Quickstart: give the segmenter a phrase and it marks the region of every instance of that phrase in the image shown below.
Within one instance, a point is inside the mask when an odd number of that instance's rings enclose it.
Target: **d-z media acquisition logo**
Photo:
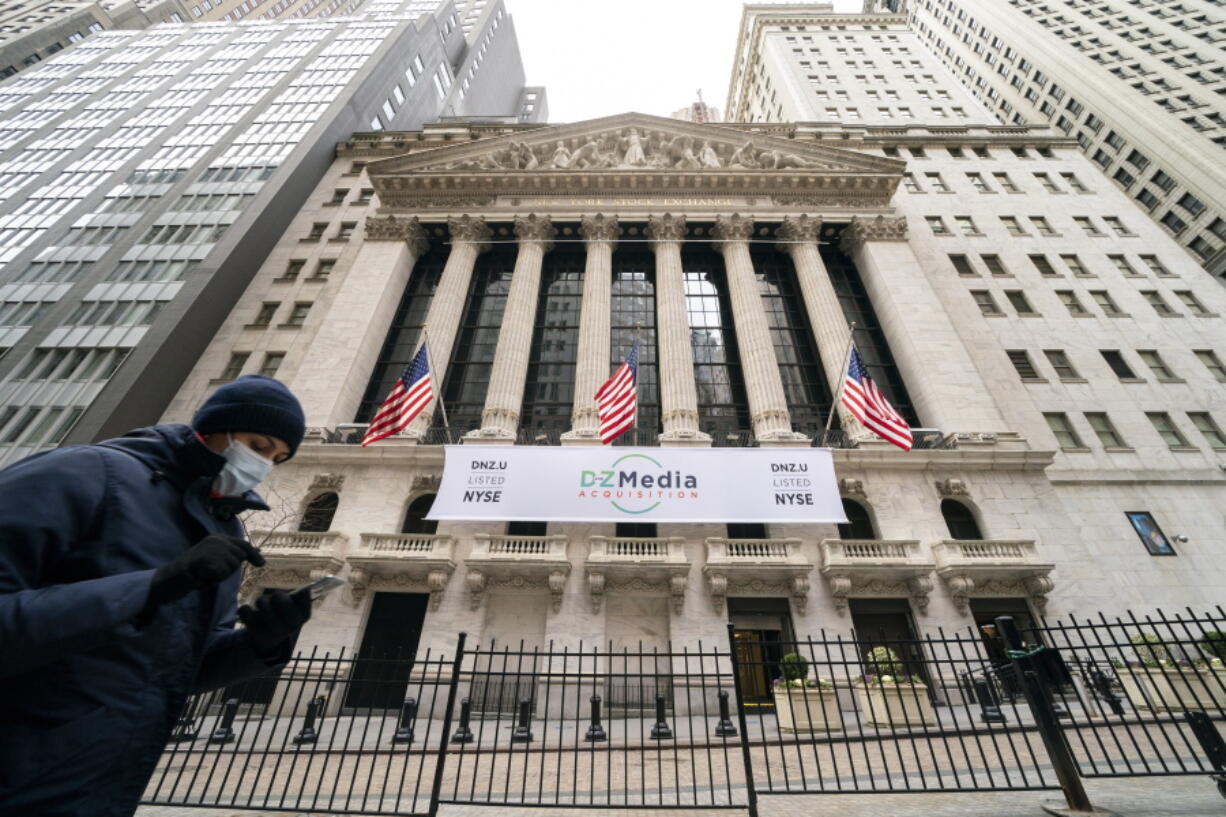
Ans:
[[[648,455],[635,453],[619,457],[608,470],[581,470],[578,494],[580,498],[609,501],[614,508],[625,514],[637,515],[650,512],[667,500],[699,499],[698,477],[675,470],[671,471]]]

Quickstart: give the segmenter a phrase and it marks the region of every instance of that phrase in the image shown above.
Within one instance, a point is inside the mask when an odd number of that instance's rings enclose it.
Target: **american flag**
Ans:
[[[913,441],[911,432],[907,423],[889,403],[873,382],[857,351],[853,345],[849,363],[849,367],[842,394],[841,401],[864,426],[881,437],[906,451],[911,449]]]
[[[599,431],[603,444],[609,444],[634,425],[637,405],[637,389],[638,341],[635,341],[626,360],[600,388],[594,398],[598,402]]]
[[[420,414],[434,396],[426,346],[423,344],[402,374],[372,420],[361,442],[365,446],[402,431]]]

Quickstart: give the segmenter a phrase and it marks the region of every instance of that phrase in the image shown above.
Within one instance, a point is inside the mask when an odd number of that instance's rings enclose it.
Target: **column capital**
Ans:
[[[514,221],[514,232],[521,242],[532,241],[541,243],[546,253],[554,247],[553,239],[556,232],[549,217],[531,214],[527,216],[517,216]]]
[[[889,241],[898,242],[907,240],[907,221],[905,216],[887,217],[879,215],[870,220],[855,216],[844,230],[842,235],[841,248],[844,252],[850,254],[860,249],[864,243],[872,241]]]
[[[798,217],[785,217],[776,234],[779,241],[778,245],[781,250],[790,253],[797,245],[814,243],[818,242],[823,224],[821,216],[811,217],[805,214]]]
[[[426,232],[417,217],[406,218],[390,215],[385,217],[369,216],[365,221],[365,239],[369,241],[405,241],[415,256],[420,257],[430,248]]]
[[[717,247],[721,252],[731,243],[747,242],[753,234],[754,222],[752,218],[743,216],[739,214],[734,214],[730,216],[722,216],[717,219],[712,232]]]
[[[674,216],[667,213],[659,216],[651,216],[646,230],[647,237],[654,242],[669,241],[684,241],[686,233],[686,220],[684,216]],[[652,246],[653,252],[657,245],[653,242]]]
[[[609,242],[615,245],[619,234],[619,223],[616,216],[606,216],[602,214],[582,217],[579,231],[588,243],[597,242]]]
[[[478,253],[488,249],[492,231],[486,223],[483,218],[465,215],[448,219],[448,227],[450,235],[453,241],[471,243],[476,245]]]

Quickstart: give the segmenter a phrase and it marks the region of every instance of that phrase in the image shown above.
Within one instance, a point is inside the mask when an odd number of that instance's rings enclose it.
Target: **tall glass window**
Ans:
[[[795,272],[787,258],[776,249],[755,245],[751,254],[763,305],[766,312],[793,427],[797,431],[811,435],[820,434],[824,428],[832,399],[802,299],[797,288]]]
[[[920,423],[912,405],[903,380],[885,338],[857,269],[852,260],[839,249],[840,227],[824,227],[819,249],[846,319],[857,323],[854,332],[856,346],[875,383],[891,404],[907,421],[912,427],[919,427]]]
[[[712,436],[715,445],[723,445],[731,441],[732,436],[751,429],[748,407],[721,256],[708,243],[686,248],[681,254],[697,391],[700,428]]]
[[[611,337],[609,375],[624,362],[637,336],[640,342],[638,362],[638,405],[637,424],[639,439],[645,442],[661,432],[657,352],[654,271],[654,255],[639,245],[627,245],[624,249],[620,247],[613,253],[611,295]],[[621,444],[636,444],[636,435],[627,432],[616,440]]]
[[[446,247],[430,249],[416,262],[410,281],[403,294],[354,421],[361,423],[369,422],[413,357],[420,339],[420,332],[439,282],[447,254]],[[440,361],[431,360],[432,373],[436,371]]]
[[[574,398],[575,371],[585,260],[582,243],[576,244],[562,244],[546,255],[521,413],[521,425],[527,429],[555,436],[569,430]]]
[[[496,244],[477,261],[463,319],[449,366],[443,392],[452,432],[460,433],[479,428],[492,369],[507,295],[510,287],[517,246],[513,243]]]

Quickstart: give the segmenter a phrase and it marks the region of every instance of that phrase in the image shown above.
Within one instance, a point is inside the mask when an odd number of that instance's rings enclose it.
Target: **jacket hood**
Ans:
[[[226,464],[225,458],[209,449],[199,438],[194,429],[184,424],[165,424],[134,429],[119,437],[99,442],[98,446],[123,452],[143,462],[156,474],[173,481],[184,489],[196,479],[202,477],[214,479]],[[248,491],[240,497],[224,497],[214,501],[228,506],[235,511],[247,509],[269,510],[264,500],[255,491]]]

